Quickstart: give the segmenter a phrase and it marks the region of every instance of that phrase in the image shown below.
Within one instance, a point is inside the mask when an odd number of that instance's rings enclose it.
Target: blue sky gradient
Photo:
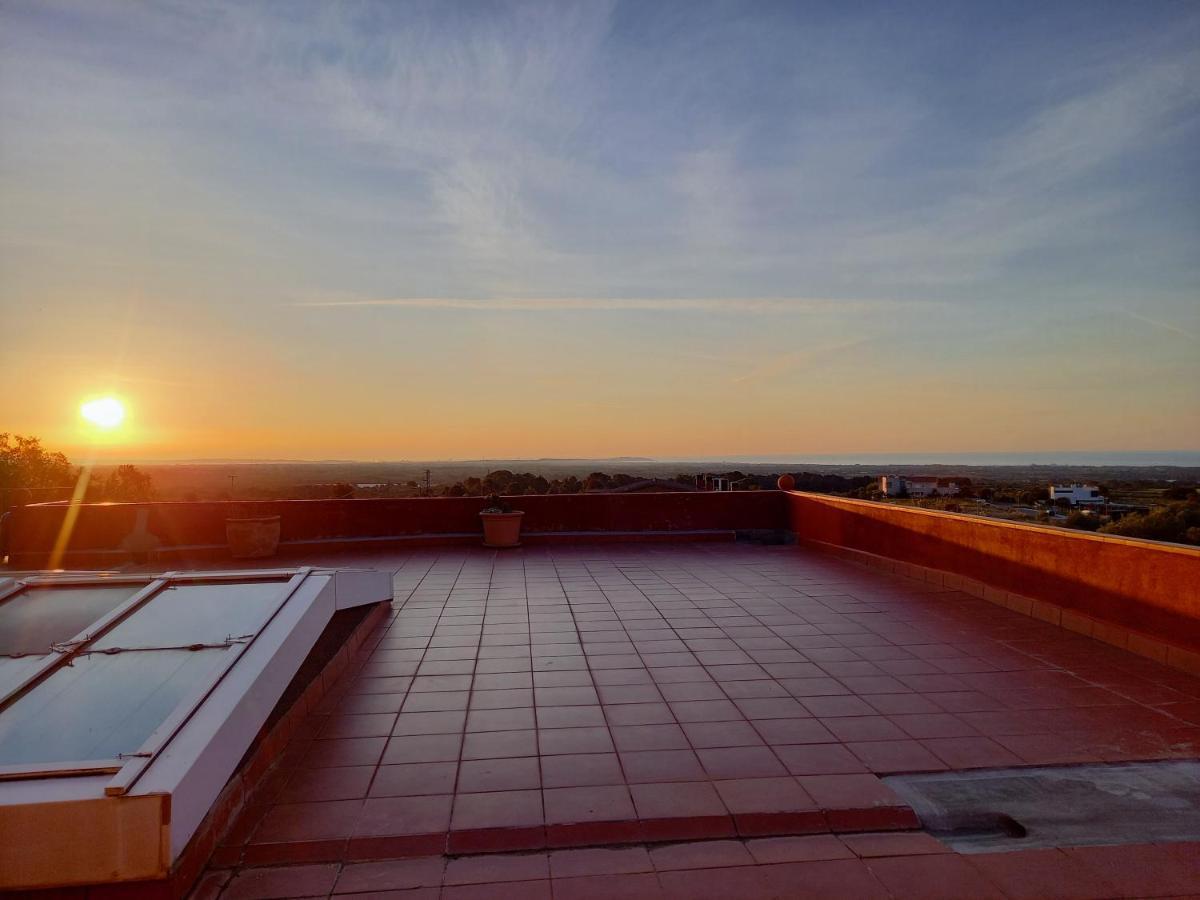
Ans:
[[[124,448],[140,456],[341,456],[653,455],[1200,448],[1200,9],[1194,3],[109,3],[11,2],[0,9],[0,301],[6,326],[0,373],[8,382],[39,371],[36,389],[0,399],[0,426],[77,444],[69,411],[84,392],[119,390],[135,412]]]

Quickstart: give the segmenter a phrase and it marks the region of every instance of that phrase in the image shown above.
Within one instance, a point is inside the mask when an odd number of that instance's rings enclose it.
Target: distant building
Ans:
[[[886,496],[894,497],[906,495],[913,498],[921,498],[933,496],[954,496],[959,494],[963,483],[961,479],[926,476],[885,475],[880,477],[880,490]]]
[[[1050,499],[1052,503],[1062,500],[1067,500],[1072,506],[1087,505],[1101,505],[1105,503],[1107,498],[1102,496],[1097,485],[1075,484],[1066,485],[1050,485]]]

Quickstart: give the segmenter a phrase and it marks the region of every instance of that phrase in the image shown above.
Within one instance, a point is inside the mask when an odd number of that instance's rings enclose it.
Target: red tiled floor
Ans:
[[[983,873],[971,866],[965,858],[952,854],[932,854],[924,855],[868,859],[867,865],[873,875],[896,897],[919,897],[931,900],[959,900],[963,898],[1003,900],[1004,895]]]
[[[222,895],[227,900],[272,900],[280,898],[324,897],[332,890],[337,874],[337,866],[328,864],[258,869],[248,869],[239,874],[226,886]]]
[[[276,848],[254,858],[316,859],[391,850],[411,855],[419,845],[387,842],[435,828],[454,833],[457,852],[544,847],[555,827],[557,841],[578,841],[587,835],[561,830],[625,816],[611,840],[723,838],[742,828],[784,823],[806,831],[817,819],[837,833],[915,827],[915,817],[873,773],[1194,755],[1200,743],[1200,680],[935,585],[865,570],[804,549],[706,545],[614,546],[525,549],[511,554],[445,548],[396,556],[397,601],[379,643],[367,645],[293,743],[279,793],[255,806],[263,820],[239,824],[233,839]]]
[[[464,760],[459,766],[457,789],[459,793],[473,793],[541,788],[539,762],[536,757],[519,757],[476,760]]]

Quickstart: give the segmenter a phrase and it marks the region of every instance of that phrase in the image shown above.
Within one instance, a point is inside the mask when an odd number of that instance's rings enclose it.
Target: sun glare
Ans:
[[[83,403],[80,408],[80,414],[87,422],[104,429],[111,429],[120,425],[125,417],[125,410],[121,402],[113,397],[107,396]]]

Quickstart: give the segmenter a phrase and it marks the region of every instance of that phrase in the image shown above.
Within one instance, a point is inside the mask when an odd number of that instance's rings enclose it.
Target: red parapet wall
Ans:
[[[158,540],[159,549],[177,558],[221,554],[226,546],[226,518],[279,515],[281,519],[281,550],[322,542],[379,546],[424,538],[433,543],[482,534],[478,513],[486,503],[483,497],[441,498],[128,503],[80,505],[62,566],[118,564],[129,559],[130,536],[139,531],[139,517],[144,518],[144,530]],[[506,498],[515,508],[524,511],[523,533],[535,536],[554,537],[648,533],[783,530],[787,525],[783,495],[776,491],[730,492],[529,495]],[[44,504],[16,508],[4,526],[10,565],[36,568],[47,562],[68,510],[65,504]]]
[[[1103,535],[791,491],[787,496],[790,527],[798,539],[851,549],[969,578],[989,586],[1051,604],[1193,651],[1200,651],[1200,548]]]

